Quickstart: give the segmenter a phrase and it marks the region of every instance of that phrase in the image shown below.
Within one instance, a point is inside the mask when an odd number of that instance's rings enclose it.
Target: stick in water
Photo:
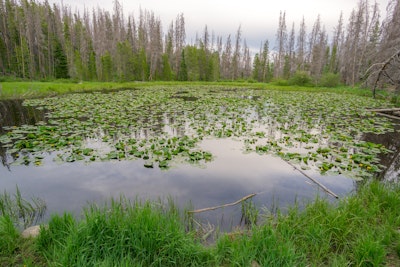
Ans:
[[[232,206],[236,205],[244,201],[257,195],[256,193],[252,193],[252,194],[246,196],[237,201],[230,203],[222,205],[206,208],[189,211],[187,212],[190,213],[199,213],[207,211],[209,211],[225,207]]]
[[[326,192],[337,199],[339,198],[339,197],[325,186],[319,182],[308,175],[304,172],[288,161],[285,160],[285,162],[286,162],[294,168],[294,169],[298,171],[306,177],[312,181],[320,187]]]

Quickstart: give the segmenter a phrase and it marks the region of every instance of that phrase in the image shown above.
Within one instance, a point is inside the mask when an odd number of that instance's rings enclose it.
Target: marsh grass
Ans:
[[[292,207],[286,215],[278,214],[275,219],[271,220],[260,226],[252,228],[249,233],[227,234],[216,243],[217,257],[221,263],[243,266],[249,266],[255,262],[261,266],[381,266],[385,265],[398,266],[400,254],[398,250],[400,237],[399,227],[400,223],[400,212],[396,207],[400,206],[399,185],[382,185],[376,181],[361,188],[358,194],[347,198],[334,205],[322,199],[318,199],[306,206],[304,210],[300,210],[296,207]]]
[[[37,222],[41,218],[42,218],[46,210],[46,204],[41,198],[33,197],[29,200],[23,198],[20,191],[18,187],[16,187],[16,191],[13,195],[6,192],[0,195],[0,216],[8,216],[9,218],[17,228],[22,229],[26,228]]]
[[[12,194],[5,192],[0,195],[0,266],[16,266],[20,265],[29,266],[35,266],[43,263],[43,259],[34,251],[33,239],[21,239],[20,231],[33,224],[44,215],[46,208],[44,201],[38,198],[33,198],[29,200],[23,198],[18,187],[16,189],[16,193]]]
[[[241,214],[242,212],[241,218],[241,222],[244,223],[245,226],[250,228],[256,225],[258,220],[259,214],[259,210],[254,203],[250,200],[247,200],[241,203]]]
[[[100,207],[92,205],[84,211],[84,219],[80,222],[75,222],[71,215],[55,216],[50,220],[48,228],[43,228],[37,242],[40,251],[43,251],[49,260],[63,266],[115,266],[121,263],[133,266],[180,266],[201,265],[200,263],[209,261],[210,253],[194,239],[192,233],[186,233],[179,213],[175,206],[166,206],[159,202],[144,202],[136,201],[132,202],[122,197],[119,201],[112,200],[110,204]]]
[[[220,234],[213,244],[201,244],[202,240],[196,233],[196,228],[187,228],[185,214],[176,207],[173,202],[129,200],[123,197],[109,202],[102,206],[92,204],[84,210],[82,219],[78,220],[70,214],[53,215],[46,227],[42,227],[38,239],[23,240],[10,217],[7,213],[0,216],[0,266],[22,265],[31,266],[226,266],[400,266],[400,185],[369,182],[359,186],[357,193],[334,203],[318,198],[301,209],[297,206],[291,207],[288,212],[276,214],[248,228],[242,228],[233,232]],[[254,210],[249,201],[244,207],[249,218],[259,212]]]
[[[0,99],[21,98],[41,97],[75,92],[96,91],[109,91],[127,88],[140,88],[144,89],[148,87],[157,86],[169,86],[173,87],[190,85],[191,86],[200,86],[243,87],[251,89],[284,90],[282,91],[296,91],[319,92],[323,91],[330,92],[334,92],[344,94],[353,94],[363,96],[372,96],[372,91],[367,89],[358,88],[354,88],[346,86],[340,86],[333,88],[329,88],[310,86],[289,85],[287,82],[283,83],[278,82],[268,83],[230,82],[143,82],[127,82],[123,83],[111,82],[79,82],[61,80],[57,81],[47,82],[30,81],[32,82],[22,81],[6,81],[1,83]],[[378,91],[378,95],[385,96],[385,91]]]

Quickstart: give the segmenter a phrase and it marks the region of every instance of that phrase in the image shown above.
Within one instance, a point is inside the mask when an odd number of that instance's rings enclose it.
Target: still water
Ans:
[[[129,198],[150,199],[156,200],[160,198],[166,200],[169,196],[182,208],[187,207],[190,202],[193,209],[205,208],[233,202],[252,193],[257,193],[253,200],[257,206],[267,208],[272,212],[277,205],[284,207],[293,203],[313,199],[317,194],[330,198],[313,183],[278,157],[259,155],[255,153],[243,154],[240,142],[226,139],[222,140],[205,140],[201,145],[216,156],[214,160],[202,166],[183,163],[166,170],[143,168],[143,160],[129,161],[97,162],[86,164],[82,162],[58,164],[52,162],[51,157],[47,158],[43,165],[38,167],[13,166],[9,169],[4,167],[0,168],[0,184],[2,189],[12,193],[17,185],[24,197],[38,196],[47,202],[47,215],[69,211],[78,216],[81,212],[83,207],[89,202],[103,203],[113,197],[125,196]],[[217,224],[224,220],[224,228],[236,227],[240,222],[240,205],[233,208],[203,213],[198,215],[201,220]],[[349,193],[354,187],[354,181],[341,176],[322,176],[313,172],[313,176],[338,195],[343,196]]]
[[[200,209],[234,202],[249,194],[256,193],[252,200],[257,206],[268,212],[274,212],[277,206],[282,210],[297,202],[300,206],[318,195],[334,201],[334,198],[326,194],[315,184],[280,158],[269,155],[259,155],[255,153],[244,153],[242,142],[233,138],[224,138],[220,139],[204,139],[200,144],[201,148],[212,153],[215,158],[210,162],[200,164],[191,164],[187,162],[176,162],[167,170],[143,167],[143,160],[126,161],[55,163],[51,154],[43,159],[43,166],[11,166],[6,164],[5,149],[0,147],[0,154],[3,164],[0,168],[0,187],[2,191],[14,192],[17,186],[25,198],[38,197],[47,203],[47,212],[42,221],[46,221],[51,214],[69,211],[79,218],[83,207],[90,203],[104,203],[112,197],[117,198],[122,195],[132,199],[153,200],[172,198],[179,207],[190,209]],[[45,120],[43,111],[21,106],[21,101],[0,101],[0,126],[18,126]],[[196,218],[203,222],[220,225],[222,229],[229,230],[241,224],[241,206],[236,206],[198,214]],[[307,174],[320,182],[340,197],[346,196],[355,190],[357,186],[355,181],[340,175],[322,175],[310,169]],[[399,159],[398,152],[382,158],[382,162],[387,168],[381,175],[381,179],[398,179]],[[364,136],[364,140],[380,143],[395,151],[400,151],[398,131],[389,135],[379,136],[371,134]],[[0,127],[0,133],[5,131]]]

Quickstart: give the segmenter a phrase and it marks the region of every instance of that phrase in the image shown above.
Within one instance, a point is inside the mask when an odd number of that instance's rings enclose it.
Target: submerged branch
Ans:
[[[251,194],[246,196],[237,201],[230,203],[222,205],[211,207],[200,209],[189,211],[187,212],[190,213],[199,213],[207,211],[209,211],[225,207],[232,206],[236,205],[244,201],[257,195],[257,193],[253,193]]]
[[[321,183],[316,180],[310,176],[308,175],[300,169],[295,166],[295,165],[290,162],[285,160],[285,162],[286,162],[290,165],[296,170],[298,171],[306,177],[312,181],[324,190],[324,191],[337,199],[339,198],[335,193],[330,190],[325,186]]]

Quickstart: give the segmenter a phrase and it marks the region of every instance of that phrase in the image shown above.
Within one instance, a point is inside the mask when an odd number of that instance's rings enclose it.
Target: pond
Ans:
[[[323,93],[270,91],[221,87],[193,86],[165,87],[71,94],[48,98],[0,101],[0,155],[3,165],[0,169],[0,188],[12,193],[18,187],[24,196],[37,196],[46,201],[48,207],[46,221],[50,214],[69,211],[78,216],[88,202],[103,203],[113,197],[125,196],[134,199],[173,199],[181,208],[200,209],[234,202],[250,194],[257,193],[251,201],[265,213],[273,213],[278,207],[282,209],[297,202],[300,206],[318,195],[335,200],[306,176],[311,177],[342,198],[356,189],[358,181],[375,177],[391,180],[398,179],[400,142],[398,127],[395,122],[370,112],[367,108],[390,107],[388,103],[358,96]],[[241,205],[195,214],[199,221],[215,224],[228,231],[241,224]]]

